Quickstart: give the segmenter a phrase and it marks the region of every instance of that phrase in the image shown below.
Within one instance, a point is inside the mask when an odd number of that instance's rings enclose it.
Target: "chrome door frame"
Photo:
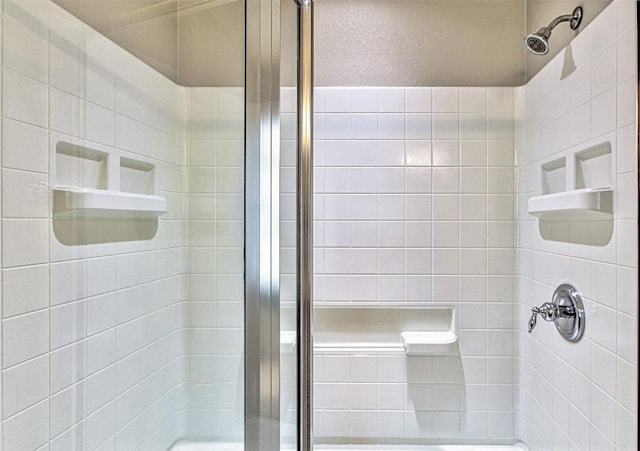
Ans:
[[[245,300],[245,430],[244,449],[248,451],[280,451],[280,355],[279,246],[280,96],[280,0],[245,0]],[[313,399],[312,395],[313,373],[312,297],[313,289],[313,0],[295,0],[298,7],[298,53],[297,210],[296,226],[297,266],[297,450],[312,451]]]
[[[245,413],[245,426],[244,449],[248,451],[278,451],[280,447],[280,322],[279,287],[279,187],[280,139],[280,0],[245,0],[245,347]]]
[[[296,172],[297,176],[296,217],[296,253],[297,303],[296,307],[297,365],[297,451],[313,451],[313,276],[313,67],[313,0],[295,0],[298,8],[297,69],[297,157]]]

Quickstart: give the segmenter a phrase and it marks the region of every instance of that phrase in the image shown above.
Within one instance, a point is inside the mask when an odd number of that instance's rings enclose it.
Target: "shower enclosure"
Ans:
[[[637,5],[633,0],[595,0],[578,4],[532,0],[164,0],[0,0],[1,96],[1,410],[0,450],[219,451],[428,449],[441,445],[477,450],[637,449],[638,235]],[[578,5],[583,7],[579,25],[560,24]]]

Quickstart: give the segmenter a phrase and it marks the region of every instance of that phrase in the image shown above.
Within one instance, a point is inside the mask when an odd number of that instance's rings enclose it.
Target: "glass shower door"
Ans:
[[[2,344],[2,450],[66,449],[164,450],[189,448],[187,441],[205,441],[214,449],[223,441],[242,448],[244,429],[244,39],[245,1],[134,2],[111,0],[80,2],[61,0],[0,0],[2,71],[1,181],[2,195]]]

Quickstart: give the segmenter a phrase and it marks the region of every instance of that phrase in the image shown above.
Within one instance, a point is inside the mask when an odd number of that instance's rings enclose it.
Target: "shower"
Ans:
[[[556,18],[547,26],[541,28],[535,33],[529,34],[525,37],[524,42],[525,47],[532,53],[538,55],[544,55],[548,53],[549,49],[549,45],[548,40],[553,29],[560,23],[568,21],[570,22],[570,27],[573,31],[580,25],[582,18],[582,7],[576,7],[572,14],[563,15]]]
[[[639,286],[638,0],[511,1],[285,0],[0,0],[0,451],[449,451],[638,450]],[[492,45],[476,45],[469,35],[487,36]],[[528,49],[547,56],[538,58],[522,51],[523,37]]]

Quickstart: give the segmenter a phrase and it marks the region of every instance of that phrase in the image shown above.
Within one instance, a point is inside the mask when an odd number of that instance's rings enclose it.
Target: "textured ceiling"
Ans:
[[[432,85],[485,86],[520,85],[530,78],[573,37],[574,33],[563,23],[554,30],[551,40],[551,54],[545,57],[529,56],[522,45],[524,35],[545,25],[557,15],[570,13],[578,3],[585,7],[585,19],[581,29],[612,0],[315,0],[315,80],[317,85],[371,86],[376,85]],[[244,2],[240,0],[53,0],[60,5],[168,77],[184,86],[238,86],[243,84],[244,26]],[[292,85],[295,79],[295,54],[296,20],[293,0],[282,0],[282,83]]]
[[[511,0],[431,0],[427,1],[315,0],[315,78],[318,85],[374,86],[451,85],[458,86],[515,85],[524,81],[524,55],[520,39],[524,30],[524,2]],[[286,4],[283,8],[283,83],[294,84],[293,70],[290,63],[295,62],[295,7]]]

